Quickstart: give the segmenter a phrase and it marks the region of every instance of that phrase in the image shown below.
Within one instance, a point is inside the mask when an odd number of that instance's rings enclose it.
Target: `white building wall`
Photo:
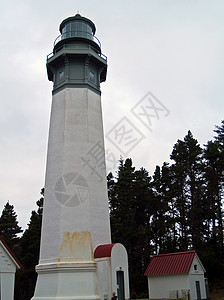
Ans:
[[[100,299],[108,299],[110,300],[112,296],[111,276],[111,259],[110,257],[106,257],[104,258],[100,258],[96,259],[97,263],[97,274],[98,284]]]
[[[196,282],[197,281],[199,281],[200,285],[201,299],[206,299],[207,295],[206,294],[206,289],[204,277],[204,269],[197,255],[195,255],[191,266],[189,274],[190,288],[190,300],[194,300],[197,299]],[[194,266],[198,266],[196,268],[196,271]]]
[[[14,263],[2,247],[0,247],[0,299],[3,300],[13,300],[14,298],[14,285],[15,277],[16,267]]]
[[[189,282],[188,275],[186,274],[179,274],[177,275],[157,276],[152,276],[148,277],[149,297],[151,299],[156,299],[169,298],[170,296],[170,292],[177,290],[178,290],[178,297],[182,296],[181,290],[185,290],[190,288],[190,284]]]
[[[97,276],[98,280],[99,288],[100,299],[111,299],[113,291],[117,296],[117,271],[124,271],[124,287],[125,299],[129,299],[130,297],[129,285],[128,262],[127,252],[125,248],[122,244],[116,243],[113,247],[111,251],[111,257],[107,257],[101,258],[96,259],[97,263]]]
[[[152,276],[148,277],[149,299],[155,299],[170,298],[170,292],[173,292],[173,296],[175,294],[174,291],[178,291],[176,295],[179,297],[182,297],[182,290],[190,290],[190,300],[197,300],[196,281],[200,282],[201,299],[206,299],[206,289],[204,277],[204,268],[197,255],[195,254],[190,270],[188,274],[181,274],[161,276]],[[197,265],[196,270],[194,269]]]
[[[112,279],[112,292],[115,292],[117,295],[117,271],[123,271],[124,273],[124,279],[125,295],[125,299],[130,299],[129,282],[128,262],[128,259],[127,252],[125,248],[122,244],[116,243],[112,249],[111,255],[111,259]]]
[[[1,280],[0,283],[1,287],[0,292],[1,290],[1,295],[0,299],[3,300],[13,300],[14,298],[14,283],[15,273],[1,273],[1,270],[0,272],[0,276]]]
[[[196,282],[197,281],[201,282],[200,283],[201,300],[202,299],[206,299],[206,294],[205,283],[204,276],[195,274],[196,275],[190,275],[190,300],[195,300],[197,299]]]

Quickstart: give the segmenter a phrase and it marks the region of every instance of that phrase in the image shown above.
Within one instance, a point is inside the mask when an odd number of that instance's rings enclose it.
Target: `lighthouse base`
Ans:
[[[96,264],[93,260],[89,262],[73,262],[54,263],[38,265],[36,268],[38,275],[35,292],[33,298],[30,300],[96,300],[100,299],[98,292],[98,287],[96,273]]]

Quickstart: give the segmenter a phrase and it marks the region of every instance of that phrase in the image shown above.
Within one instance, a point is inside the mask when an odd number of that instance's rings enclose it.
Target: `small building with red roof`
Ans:
[[[182,298],[188,300],[196,300],[207,299],[207,281],[204,276],[205,270],[195,250],[190,251],[180,252],[173,253],[163,254],[153,256],[144,274],[148,279],[149,299],[171,299]]]
[[[6,243],[2,237],[0,235],[0,299],[5,300],[13,300],[14,298],[14,288],[15,274],[16,270],[23,270],[23,267]]]

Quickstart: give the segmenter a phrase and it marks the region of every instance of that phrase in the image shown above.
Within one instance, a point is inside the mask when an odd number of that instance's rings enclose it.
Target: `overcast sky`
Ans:
[[[1,212],[8,199],[13,204],[18,217],[19,224],[24,230],[29,222],[31,211],[37,208],[36,202],[40,197],[39,193],[44,184],[52,85],[47,79],[46,68],[46,55],[52,52],[54,39],[59,35],[59,26],[62,20],[77,13],[90,19],[96,24],[96,35],[102,43],[102,52],[108,57],[108,70],[106,82],[101,85],[106,152],[118,160],[120,156],[131,157],[136,168],[144,167],[152,174],[156,166],[168,161],[173,146],[177,139],[183,139],[189,129],[202,145],[212,138],[215,125],[219,125],[223,119],[224,71],[224,0],[180,0],[96,1],[56,0],[52,1],[8,0],[0,3],[1,57],[1,68],[0,77],[1,93],[0,128],[1,136],[0,159],[0,208]],[[127,143],[113,139],[113,132],[123,129],[132,134]],[[108,168],[113,167],[108,156]]]

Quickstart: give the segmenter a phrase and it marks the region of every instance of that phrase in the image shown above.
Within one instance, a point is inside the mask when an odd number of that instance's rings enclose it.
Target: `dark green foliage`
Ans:
[[[164,163],[162,167],[157,166],[152,179],[145,169],[135,170],[131,159],[121,160],[116,177],[109,173],[108,178],[108,184],[112,237],[113,242],[121,242],[126,248],[128,253],[131,290],[135,290],[138,296],[145,291],[146,286],[142,275],[152,255],[193,249],[197,251],[207,271],[207,275],[210,280],[224,276],[223,215],[224,161],[224,120],[221,126],[216,126],[214,141],[210,141],[203,149],[189,130],[183,140],[178,140],[174,146],[171,154],[172,164]]]
[[[38,262],[39,254],[40,243],[41,223],[41,217],[43,216],[34,211],[32,211],[30,221],[28,228],[24,233],[21,239],[20,245],[22,249],[21,254],[23,266],[28,270],[33,270],[35,266]]]
[[[202,150],[197,141],[193,137],[192,133],[188,130],[188,134],[185,136],[184,141],[178,140],[174,147],[170,158],[175,161],[171,167],[174,187],[174,199],[178,214],[177,218],[179,238],[179,245],[181,250],[186,250],[190,247],[195,249],[201,246],[203,242],[204,228],[204,213],[203,209],[204,193],[204,181],[203,177],[204,173],[204,166],[202,160]]]
[[[155,203],[152,207],[153,211],[150,225],[153,231],[152,236],[152,241],[154,245],[154,254],[173,252],[177,251],[177,231],[176,226],[177,220],[176,216],[177,214],[173,195],[172,174],[171,169],[168,163],[164,163],[162,167],[156,166],[154,174],[152,183],[154,195],[153,202]]]
[[[222,208],[223,202],[223,191],[224,185],[223,183],[224,171],[224,123],[223,121],[221,127],[216,126],[216,130],[217,136],[215,136],[215,141],[209,141],[205,147],[204,153],[205,163],[206,194],[207,204],[206,208],[207,216],[207,236],[208,242],[212,242],[215,248],[216,255],[220,261],[224,261],[223,228],[223,212]]]
[[[220,150],[224,150],[224,121],[223,119],[220,126],[215,126],[216,129],[214,131],[216,134],[215,138],[214,136],[216,142],[218,143]]]
[[[0,218],[0,234],[4,239],[8,246],[13,250],[17,252],[19,239],[18,234],[22,232],[21,227],[18,226],[17,216],[14,210],[14,206],[9,204],[9,200],[4,207],[2,214]]]
[[[24,271],[20,271],[16,273],[15,286],[14,299],[17,300],[30,300],[32,297],[34,293],[35,285],[37,277],[37,275],[35,271],[28,271],[25,269]]]
[[[154,172],[152,185],[153,189],[153,196],[151,200],[151,222],[150,224],[152,232],[152,241],[154,245],[154,254],[166,252],[173,251],[175,247],[175,239],[172,235],[172,231],[170,230],[174,225],[174,220],[169,213],[170,207],[169,209],[170,189],[171,185],[170,180],[169,168],[166,162],[162,167],[156,166],[155,172]]]
[[[205,248],[203,250],[199,250],[198,252],[200,259],[202,262],[205,268],[207,274],[205,275],[208,277],[209,281],[216,281],[216,280],[224,278],[224,265],[221,263],[220,262],[219,258],[217,255],[216,246],[213,241],[211,241],[205,244]]]
[[[44,192],[44,188],[40,191],[42,196],[36,203],[38,207],[37,213],[36,211],[32,211],[30,221],[28,225],[28,229],[26,229],[23,235],[20,240],[20,245],[21,251],[20,260],[24,268],[24,272],[18,272],[16,275],[16,283],[15,296],[15,300],[30,300],[34,293],[35,286],[37,277],[37,275],[35,271],[35,267],[38,263],[39,257],[40,243],[41,227],[43,208]]]
[[[132,160],[127,158],[125,162],[121,159],[118,171],[118,175],[115,179],[110,172],[108,176],[108,183],[111,225],[112,237],[112,241],[121,243],[126,247],[129,258],[129,266],[131,286],[138,292],[143,291],[147,288],[147,283],[143,275],[149,261],[151,250],[150,239],[151,241],[151,231],[149,226],[150,222],[150,200],[152,197],[152,190],[150,186],[150,178],[147,171],[143,168],[137,171],[135,169],[132,165]]]

